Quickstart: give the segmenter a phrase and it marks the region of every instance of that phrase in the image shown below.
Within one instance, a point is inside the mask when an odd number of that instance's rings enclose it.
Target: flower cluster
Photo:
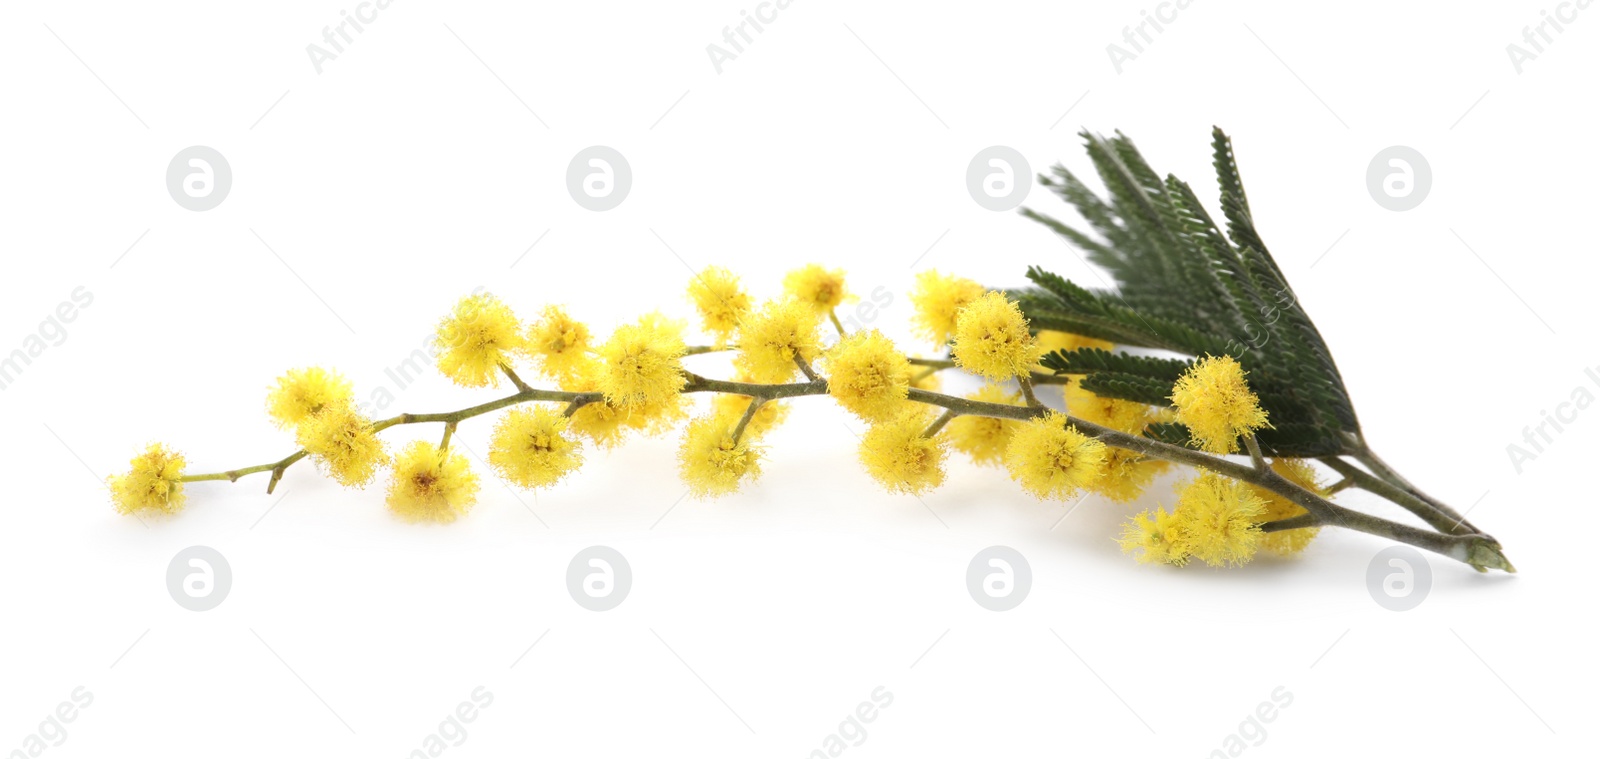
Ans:
[[[318,367],[290,370],[280,377],[269,391],[266,403],[269,414],[279,426],[294,431],[297,445],[332,478],[346,487],[365,487],[388,462],[388,454],[371,421],[356,409],[352,384],[338,372]]]
[[[582,467],[587,445],[612,448],[634,434],[654,435],[681,428],[676,460],[680,476],[692,495],[703,498],[730,495],[760,477],[769,446],[762,441],[787,418],[792,397],[826,394],[864,424],[857,457],[868,475],[891,493],[921,495],[944,484],[954,450],[981,467],[1002,467],[1022,490],[1041,499],[1064,503],[1093,493],[1117,503],[1136,502],[1171,464],[1149,439],[1153,425],[1179,423],[1192,434],[1193,447],[1215,453],[1236,453],[1239,441],[1270,425],[1239,364],[1229,357],[1201,357],[1173,386],[1168,407],[1092,392],[1080,376],[1052,374],[1039,363],[1046,352],[1112,349],[1106,341],[1032,326],[1013,299],[965,279],[929,271],[916,277],[914,331],[948,351],[943,358],[913,358],[880,329],[846,330],[833,311],[851,298],[844,272],[812,264],[787,274],[777,297],[757,301],[730,270],[712,266],[693,276],[686,291],[707,344],[690,346],[686,322],[653,312],[622,324],[602,339],[561,305],[546,305],[526,324],[497,296],[480,292],[459,300],[439,323],[434,339],[440,373],[459,386],[479,388],[510,381],[514,395],[451,413],[368,419],[356,408],[352,384],[336,371],[319,367],[289,370],[269,389],[265,406],[274,425],[292,432],[301,452],[274,464],[212,475],[184,475],[185,458],[160,444],[151,445],[109,483],[118,509],[125,513],[174,513],[184,505],[184,483],[271,470],[275,480],[301,455],[342,486],[363,488],[388,469],[387,506],[400,518],[415,522],[450,523],[471,511],[480,485],[469,460],[449,444],[458,423],[496,411],[486,462],[498,477],[519,488],[547,488],[569,479]],[[1149,509],[1130,518],[1118,542],[1146,563],[1238,565],[1262,550],[1285,555],[1304,549],[1317,528],[1264,531],[1261,525],[1306,513],[1293,499],[1204,469],[1181,489],[1173,510]],[[441,442],[412,441],[391,457],[378,433],[392,426],[423,422],[445,423]],[[732,379],[709,381],[685,366],[695,354],[731,352]],[[1309,465],[1293,459],[1272,462],[1277,477],[1325,497]],[[939,372],[960,368],[982,383],[964,396],[939,395]],[[1060,386],[1059,409],[1042,402],[1035,386]],[[538,389],[521,380],[519,369],[546,379],[555,389]],[[698,408],[691,395],[710,391],[711,401]]]

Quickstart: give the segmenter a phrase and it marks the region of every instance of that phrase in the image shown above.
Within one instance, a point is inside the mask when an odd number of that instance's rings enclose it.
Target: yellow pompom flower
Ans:
[[[584,436],[603,448],[611,449],[623,441],[627,428],[626,424],[628,416],[626,412],[602,399],[598,401],[588,403],[580,407],[569,419],[569,429],[573,432]],[[602,363],[592,358],[579,364],[570,374],[560,379],[558,385],[562,391],[588,393],[599,392],[599,377],[603,370]]]
[[[944,275],[931,269],[917,274],[915,286],[909,295],[915,310],[912,320],[915,333],[941,346],[949,342],[956,330],[957,318],[963,308],[985,294],[985,288],[977,282],[960,277]]]
[[[1115,346],[1113,342],[1066,332],[1051,330],[1040,330],[1036,336],[1040,346],[1042,354],[1047,354],[1057,351],[1072,351],[1089,348],[1095,348],[1111,352]]]
[[[869,422],[883,421],[895,415],[907,398],[912,372],[911,364],[889,339],[874,329],[867,331],[858,331],[844,337],[824,355],[830,394],[841,406]]]
[[[1083,489],[1094,488],[1104,475],[1107,456],[1107,445],[1086,436],[1069,424],[1066,416],[1052,410],[1044,416],[1029,421],[1013,432],[1005,453],[1005,463],[1010,474],[1028,492],[1042,499],[1068,499]]]
[[[1107,446],[1105,473],[1093,490],[1098,493],[1118,503],[1128,503],[1138,498],[1158,474],[1168,470],[1170,462],[1144,456],[1133,451]]]
[[[1179,544],[1187,553],[1213,567],[1238,566],[1251,561],[1259,546],[1262,535],[1259,525],[1267,505],[1250,487],[1237,480],[1206,471],[1182,488],[1174,515],[1174,522]]]
[[[1245,372],[1237,361],[1227,356],[1207,356],[1194,363],[1175,383],[1171,397],[1176,410],[1176,420],[1189,428],[1194,444],[1207,452],[1220,454],[1235,453],[1238,449],[1238,438],[1262,428],[1270,428],[1265,411],[1260,407],[1258,396],[1248,388]]]
[[[957,365],[993,381],[998,381],[1028,375],[1040,356],[1037,342],[1028,330],[1027,321],[1017,305],[998,292],[989,292],[962,308],[957,317],[952,353]]]
[[[762,449],[752,444],[751,438],[747,434],[735,441],[733,434],[740,417],[724,413],[716,413],[690,421],[678,451],[680,477],[698,499],[736,493],[742,482],[759,478]]]
[[[725,268],[713,266],[704,269],[691,280],[687,290],[701,318],[702,328],[716,336],[718,346],[725,345],[752,308],[752,299],[743,289],[737,276]]]
[[[1282,556],[1289,556],[1303,551],[1318,534],[1320,527],[1307,527],[1261,534],[1260,547],[1271,553]],[[1272,469],[1289,481],[1313,493],[1326,498],[1329,494],[1320,483],[1316,473],[1309,463],[1301,459],[1279,458],[1271,462]],[[1278,494],[1266,489],[1250,486],[1265,503],[1264,512],[1258,519],[1262,523],[1286,519],[1307,513],[1303,507]]]
[[[443,374],[457,384],[466,387],[497,386],[502,366],[511,366],[516,355],[525,349],[525,339],[522,327],[511,308],[491,294],[477,294],[462,298],[439,324],[434,337],[434,344],[438,351],[437,366]]]
[[[297,431],[297,444],[303,449],[336,481],[346,487],[362,487],[371,482],[380,468],[387,463],[387,455],[382,441],[373,430],[371,422],[349,405],[324,410],[300,425]]]
[[[552,379],[559,379],[572,373],[589,359],[588,352],[591,346],[591,334],[587,326],[571,317],[563,307],[553,305],[544,307],[539,319],[530,326],[525,341],[526,350],[536,361],[541,373]]]
[[[690,399],[682,394],[669,397],[658,402],[627,409],[626,425],[631,429],[639,431],[648,436],[653,436],[671,429],[687,417],[692,407]]]
[[[185,462],[184,456],[159,443],[151,443],[145,451],[130,460],[130,468],[126,473],[109,477],[108,485],[117,512],[124,515],[175,514],[183,508],[186,499],[182,479]]]
[[[752,382],[771,384],[789,382],[798,371],[796,358],[809,364],[822,352],[818,315],[808,306],[791,298],[766,302],[741,325],[738,340],[738,351],[734,359],[735,368]]]
[[[1100,396],[1081,387],[1081,378],[1073,377],[1063,388],[1064,400],[1069,414],[1089,422],[1130,434],[1140,435],[1151,420],[1151,409],[1148,405],[1136,402]]]
[[[862,437],[859,450],[859,457],[869,474],[890,492],[915,495],[930,491],[943,483],[945,476],[943,465],[946,452],[944,439],[924,437],[922,433],[933,420],[933,411],[922,405],[907,406],[895,419],[872,425]]]
[[[611,449],[623,442],[630,431],[641,431],[650,436],[669,429],[688,415],[689,399],[681,394],[675,394],[657,402],[626,407],[605,399],[583,405],[569,419],[569,430],[584,436],[603,448]],[[582,363],[569,375],[560,381],[560,389],[570,392],[599,392],[601,376],[606,368],[597,360],[591,360]]]
[[[277,379],[275,386],[270,389],[267,399],[267,409],[270,416],[281,429],[292,429],[326,408],[352,403],[354,398],[353,388],[350,382],[337,372],[317,367],[292,369]]]
[[[479,488],[478,478],[470,469],[466,458],[454,452],[443,451],[427,441],[413,441],[396,458],[386,504],[394,514],[410,522],[449,523],[468,512],[475,503]]]
[[[1189,554],[1181,543],[1181,537],[1176,525],[1176,517],[1171,513],[1161,509],[1141,512],[1124,525],[1118,543],[1124,552],[1134,556],[1141,563],[1182,566],[1188,562]]]
[[[570,419],[570,430],[589,438],[594,443],[605,449],[611,449],[623,442],[629,429],[627,412],[602,400],[589,403],[579,408]]]
[[[492,434],[487,458],[489,463],[505,480],[524,488],[538,488],[553,485],[581,466],[583,459],[579,443],[568,436],[569,419],[556,409],[542,406],[532,409],[520,408],[511,410],[501,417]]]
[[[665,406],[679,394],[686,382],[680,361],[687,349],[682,335],[683,325],[656,314],[648,314],[635,323],[618,328],[598,352],[604,363],[598,377],[598,387],[604,394],[608,403],[628,411]]]
[[[1018,421],[978,415],[962,415],[950,421],[946,427],[953,446],[970,457],[974,463],[983,466],[1000,465],[1014,431],[1022,424]],[[987,385],[979,391],[965,397],[976,401],[1019,406],[1017,396],[996,385]]]
[[[744,438],[754,440],[759,440],[786,420],[789,412],[788,405],[780,401],[767,401],[759,407],[745,428]],[[719,415],[730,415],[736,420],[742,417],[753,400],[749,397],[735,394],[717,393],[712,402],[713,411]],[[746,381],[737,377],[735,381]]]
[[[829,270],[817,264],[809,264],[801,268],[790,272],[783,279],[784,292],[804,304],[820,317],[828,314],[848,297],[845,282],[845,272],[841,269]]]

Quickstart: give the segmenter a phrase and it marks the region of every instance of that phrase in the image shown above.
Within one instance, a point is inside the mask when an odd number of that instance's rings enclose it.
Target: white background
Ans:
[[[1595,353],[1593,88],[1600,10],[1589,8],[1518,74],[1505,50],[1555,5],[1192,3],[1119,75],[1105,50],[1156,3],[948,5],[796,1],[718,75],[705,50],[754,3],[447,4],[397,0],[318,75],[305,52],[349,3],[7,4],[0,30],[1,176],[0,351],[11,352],[80,285],[94,301],[4,392],[3,627],[0,751],[11,752],[80,684],[95,697],[44,756],[407,756],[479,685],[495,698],[446,756],[807,756],[879,685],[894,696],[846,756],[1209,755],[1280,685],[1294,696],[1246,756],[1577,754],[1594,711],[1592,470],[1600,411],[1586,410],[1518,474],[1505,449],[1583,385]],[[1096,287],[1100,277],[1037,224],[980,208],[965,191],[966,163],[984,146],[1012,145],[1039,171],[1057,162],[1089,174],[1075,130],[1125,131],[1154,163],[1214,201],[1208,130],[1216,123],[1231,133],[1261,231],[1335,352],[1373,445],[1403,472],[1498,536],[1521,574],[1485,576],[1435,556],[1432,592],[1416,611],[1388,612],[1368,597],[1365,571],[1383,540],[1328,530],[1301,559],[1226,571],[1139,567],[1110,540],[1130,510],[1093,497],[1075,509],[1022,495],[1000,472],[952,462],[947,487],[920,500],[883,494],[855,464],[855,421],[821,398],[798,401],[758,485],[720,502],[681,501],[670,436],[599,453],[568,484],[533,497],[487,478],[479,506],[449,528],[408,526],[387,515],[380,487],[348,492],[298,465],[270,498],[263,479],[195,485],[179,518],[146,524],[114,515],[101,483],[148,440],[169,441],[201,472],[274,460],[293,449],[262,413],[265,386],[286,367],[323,363],[398,397],[387,412],[451,410],[485,398],[434,376],[400,390],[384,373],[419,347],[453,300],[482,284],[525,313],[561,301],[601,331],[654,307],[687,317],[686,267],[727,264],[769,296],[786,270],[811,260],[848,267],[858,293],[885,286],[895,299],[873,324],[906,343],[913,273],[931,266],[1007,287],[1038,263]],[[998,543],[1019,549],[1033,566],[1033,593],[1013,612],[984,611],[966,593],[964,571],[976,551]],[[597,143],[621,150],[635,173],[632,193],[612,212],[585,211],[568,196],[563,174],[576,151]],[[567,561],[595,543],[618,548],[633,566],[633,593],[613,612],[584,611],[565,592]],[[1409,213],[1380,209],[1364,187],[1367,162],[1390,144],[1417,148],[1433,166],[1432,193]],[[232,594],[213,612],[184,611],[166,594],[166,565],[182,547],[218,548],[234,573]],[[233,167],[232,193],[211,212],[179,208],[163,184],[168,161],[190,144],[217,148]],[[491,419],[463,426],[460,442],[481,455]],[[1063,205],[1036,187],[1027,205],[1060,214]],[[1172,502],[1165,482],[1136,508]],[[392,446],[438,429],[396,428]]]

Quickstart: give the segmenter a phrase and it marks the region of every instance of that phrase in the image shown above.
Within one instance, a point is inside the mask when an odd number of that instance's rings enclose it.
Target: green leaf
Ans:
[[[1187,183],[1155,171],[1127,137],[1082,133],[1088,156],[1106,191],[1101,196],[1061,165],[1039,180],[1087,221],[1087,231],[1030,208],[1022,214],[1046,226],[1112,277],[1113,289],[1089,289],[1036,266],[1027,273],[1035,288],[1012,291],[1034,328],[1072,332],[1129,346],[1173,351],[1186,359],[1151,358],[1093,350],[1054,353],[1044,359],[1045,366],[1062,374],[1086,374],[1082,386],[1100,395],[1164,405],[1173,382],[1192,357],[1229,354],[1241,362],[1274,427],[1257,435],[1265,449],[1278,455],[1303,457],[1347,453],[1345,440],[1360,433],[1356,415],[1330,351],[1256,230],[1230,139],[1219,129],[1213,129],[1212,150],[1226,230],[1217,223]]]

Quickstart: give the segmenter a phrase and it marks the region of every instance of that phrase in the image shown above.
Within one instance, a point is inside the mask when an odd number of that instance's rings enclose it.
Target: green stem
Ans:
[[[798,352],[794,356],[794,361],[808,380],[815,382],[819,380],[819,376],[811,366],[810,363],[800,356]]]
[[[1463,515],[1450,506],[1422,491],[1393,469],[1369,448],[1363,437],[1359,441],[1359,449],[1353,456],[1380,478],[1418,498],[1452,521],[1453,526],[1446,531],[1451,531],[1458,527],[1469,532],[1478,532],[1477,528],[1467,521]]]
[[[831,308],[828,313],[829,319],[840,337],[844,337],[846,333],[845,329],[833,310]]]
[[[526,391],[531,390],[530,386],[525,383],[515,372],[511,367],[502,363],[500,367],[503,372],[519,391]]]
[[[1308,514],[1271,524],[1274,530],[1317,525],[1344,527],[1402,542],[1470,564],[1481,571],[1490,568],[1515,571],[1492,537],[1483,534],[1434,532],[1400,524],[1337,505],[1279,475],[1269,467],[1249,466],[1218,456],[1140,436],[1133,435],[1068,416],[1068,422],[1084,434],[1108,445],[1155,458],[1213,471],[1273,492],[1304,508]],[[506,397],[453,412],[399,415],[373,423],[374,432],[403,424],[441,422],[452,428],[456,423],[514,405],[534,401],[569,403],[569,413],[582,405],[604,399],[600,393],[539,390],[529,388]],[[815,377],[804,362],[796,360],[811,378],[806,383],[762,384],[710,379],[685,371],[686,382],[682,392],[716,392],[747,396],[754,399],[745,416],[752,416],[758,403],[788,398],[828,394],[827,380]],[[908,399],[948,410],[930,429],[930,435],[956,415],[976,415],[1030,422],[1051,412],[1043,406],[1024,406],[984,402],[912,388],[908,390]],[[279,461],[225,472],[184,476],[183,481],[223,480],[235,481],[241,476],[266,471],[274,472],[269,491],[287,468],[307,455],[299,450]],[[1412,507],[1426,501],[1405,489],[1393,484],[1378,494]],[[1435,517],[1449,515],[1442,510]]]
[[[1254,434],[1247,434],[1243,439],[1252,461],[1253,466],[1259,470],[1266,470],[1270,468],[1264,457],[1258,441]]]
[[[1043,405],[1036,397],[1033,389],[1033,385],[1029,377],[1018,377],[1018,384],[1024,399],[1028,406],[1042,409]]]
[[[737,443],[742,437],[745,432],[747,427],[762,405],[767,402],[765,399],[757,398],[752,398],[732,433],[733,440]]]
[[[1477,532],[1459,518],[1440,511],[1431,504],[1417,497],[1413,493],[1364,471],[1337,457],[1330,456],[1317,459],[1343,476],[1350,485],[1382,497],[1408,510],[1436,529],[1447,534],[1469,534]]]
[[[440,443],[438,447],[441,453],[446,452],[451,438],[456,429],[457,422],[447,422],[444,426],[443,435]]]
[[[948,409],[925,429],[921,436],[924,438],[932,438],[945,426],[952,420],[958,416],[958,412],[953,409]]]

